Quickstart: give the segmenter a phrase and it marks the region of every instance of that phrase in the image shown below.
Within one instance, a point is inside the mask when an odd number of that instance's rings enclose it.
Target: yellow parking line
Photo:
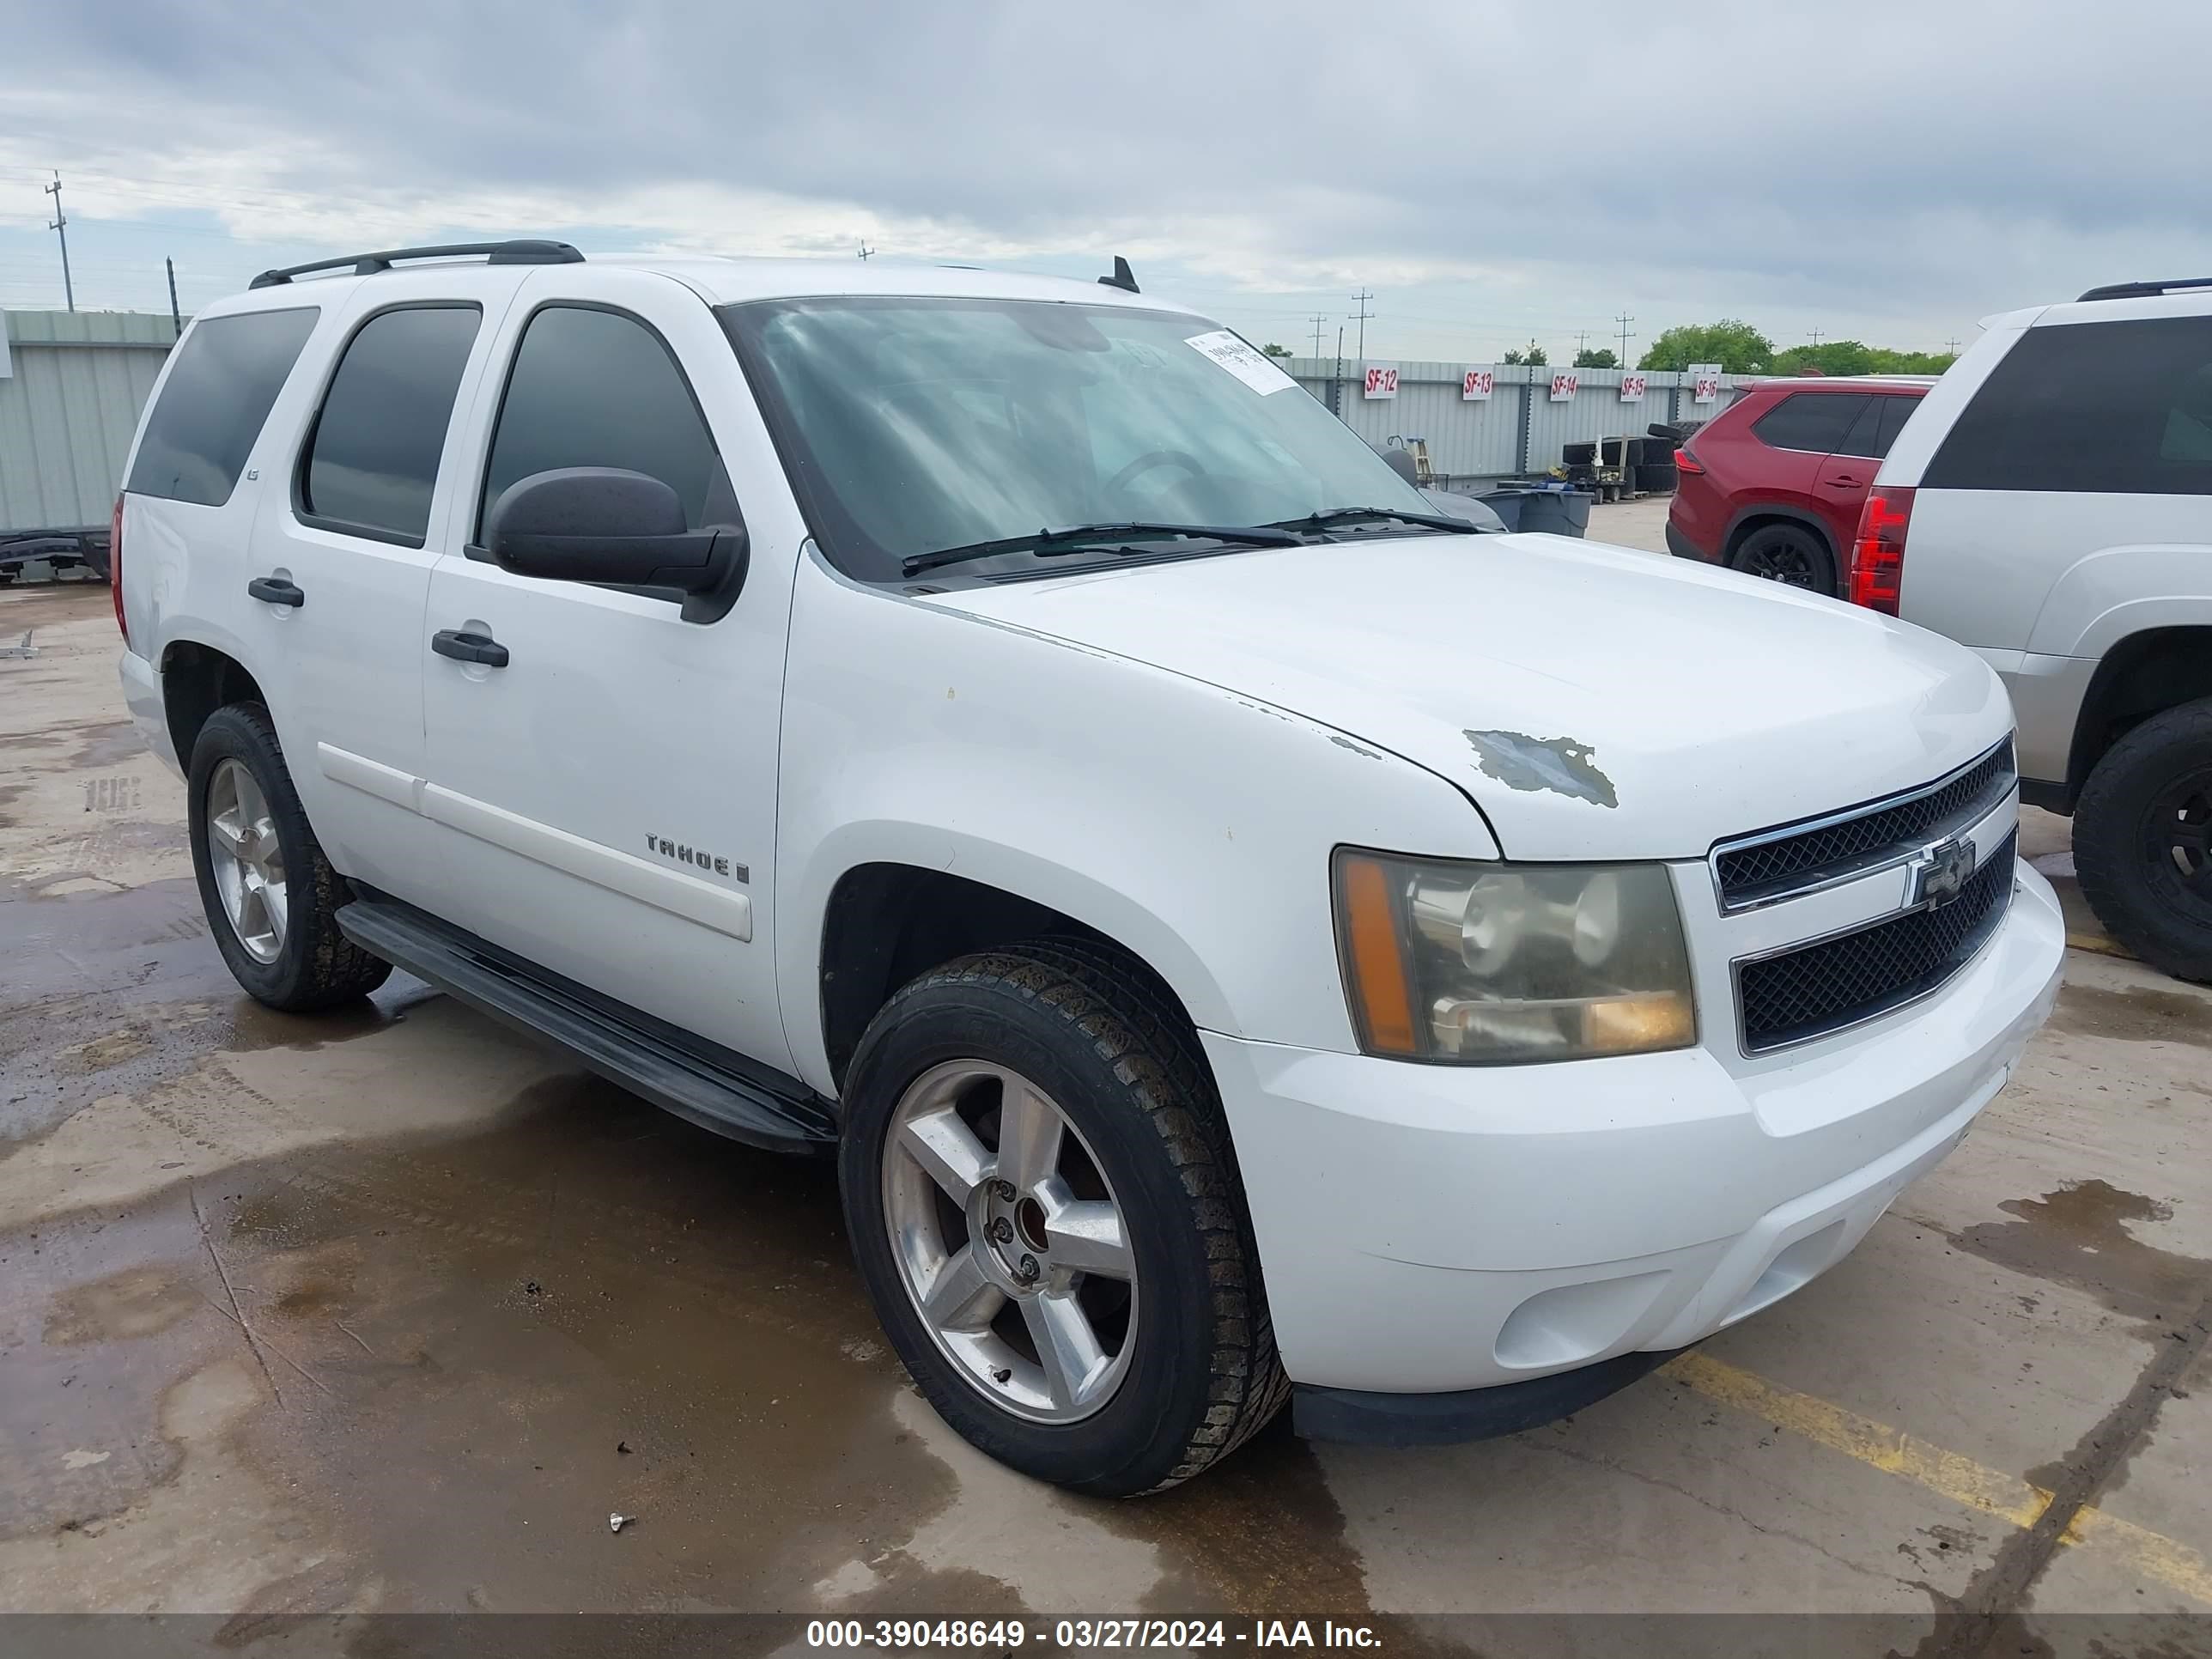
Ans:
[[[1701,1352],[1679,1355],[1662,1372],[1709,1398],[1890,1474],[1906,1479],[1957,1504],[2023,1528],[2034,1525],[2051,1502],[2049,1492],[1825,1401],[1781,1387]],[[2212,1607],[2212,1567],[2197,1550],[2087,1505],[2077,1512],[2061,1540],[2070,1546],[2094,1544],[2122,1553],[2137,1575],[2181,1591],[2201,1603]]]
[[[2072,948],[2093,953],[2131,960],[2135,959],[2133,953],[2105,935],[2070,930],[2065,936],[2067,945]]]

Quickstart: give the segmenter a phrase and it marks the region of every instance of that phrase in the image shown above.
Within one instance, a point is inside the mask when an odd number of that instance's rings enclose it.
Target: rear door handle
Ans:
[[[1825,487],[1842,489],[1857,489],[1865,487],[1865,482],[1849,476],[1839,476],[1820,481]]]
[[[511,657],[507,648],[486,635],[451,629],[437,631],[432,638],[432,649],[438,654],[460,661],[501,668],[508,665]]]
[[[279,577],[257,577],[249,581],[246,588],[250,597],[268,603],[296,608],[304,605],[304,592],[290,580]]]

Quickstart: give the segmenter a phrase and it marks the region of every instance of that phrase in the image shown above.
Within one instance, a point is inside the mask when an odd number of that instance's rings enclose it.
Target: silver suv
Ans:
[[[2077,301],[2001,314],[1928,395],[1896,441],[1869,497],[1854,551],[1849,597],[1970,645],[2002,676],[2015,706],[2023,799],[2075,817],[2075,860],[2085,895],[2110,932],[2148,962],[2178,977],[2212,982],[2212,278],[2093,289]]]

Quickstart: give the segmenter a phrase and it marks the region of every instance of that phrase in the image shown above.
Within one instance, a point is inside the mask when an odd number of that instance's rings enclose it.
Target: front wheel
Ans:
[[[2105,927],[2142,960],[2179,979],[2212,983],[2212,698],[2167,709],[2132,728],[2097,762],[2077,803],[2074,823],[2075,862],[2084,895]]]
[[[1121,1496],[1170,1486],[1205,1469],[1265,1424],[1286,1398],[1224,1120],[1194,1032],[1146,973],[1088,942],[1050,940],[963,958],[926,974],[894,995],[863,1036],[848,1074],[839,1176],[856,1260],[878,1316],[907,1368],[939,1415],[986,1453],[1032,1476],[1095,1495]]]

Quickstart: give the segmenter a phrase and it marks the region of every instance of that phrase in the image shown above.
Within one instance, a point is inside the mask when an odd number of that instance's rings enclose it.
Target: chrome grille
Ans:
[[[1935,991],[1976,954],[2001,923],[2013,890],[2017,833],[2009,834],[1948,905],[1911,911],[1841,935],[1736,964],[1736,981],[1743,1049],[1753,1055],[1819,1037],[1893,1011]]]
[[[1907,856],[1928,842],[1977,823],[2009,793],[2016,781],[2012,739],[2008,738],[1996,748],[1957,771],[1916,790],[1792,826],[1783,826],[1723,843],[1715,848],[1711,863],[1723,908],[1733,910],[1767,903],[1851,877]]]

